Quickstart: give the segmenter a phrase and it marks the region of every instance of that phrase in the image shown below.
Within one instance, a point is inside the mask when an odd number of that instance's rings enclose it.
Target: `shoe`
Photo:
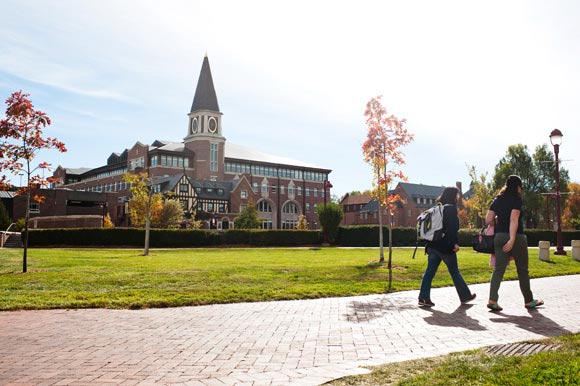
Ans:
[[[431,300],[423,299],[419,298],[418,300],[418,304],[419,306],[428,307],[433,307],[435,305]]]
[[[462,304],[466,304],[475,299],[476,298],[476,294],[474,292],[470,297],[466,299],[461,302]]]
[[[488,303],[487,306],[491,311],[498,312],[502,311],[503,309],[498,303],[494,303],[492,304]]]
[[[544,301],[542,300],[538,300],[534,299],[533,301],[525,305],[525,308],[530,309],[534,309],[540,306],[544,305]]]

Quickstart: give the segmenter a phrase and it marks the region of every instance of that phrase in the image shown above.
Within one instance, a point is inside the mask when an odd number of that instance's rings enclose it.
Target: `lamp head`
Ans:
[[[563,135],[559,129],[553,129],[550,135],[550,141],[553,146],[557,146],[561,145]]]

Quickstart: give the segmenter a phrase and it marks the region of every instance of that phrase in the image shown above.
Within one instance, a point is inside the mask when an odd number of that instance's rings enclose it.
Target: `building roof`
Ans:
[[[437,198],[443,191],[445,187],[441,186],[432,186],[426,185],[401,182],[400,184],[403,189],[412,197]]]
[[[353,205],[366,204],[370,202],[372,197],[368,194],[364,193],[362,194],[347,194],[343,199],[340,204],[343,205]]]
[[[196,195],[201,199],[208,199],[229,200],[230,196],[233,186],[233,181],[226,181],[222,182],[201,180],[194,180],[190,178],[189,180],[191,185],[196,189]],[[221,194],[219,192],[221,189]]]
[[[253,161],[278,165],[298,166],[324,170],[330,170],[325,168],[304,162],[284,157],[276,156],[251,149],[244,146],[238,145],[229,142],[225,142],[225,157],[227,158],[241,160]]]
[[[191,109],[191,113],[198,110],[207,110],[219,112],[219,107],[209,64],[208,57],[206,55],[203,61],[202,67],[198,81],[194,98]]]
[[[6,191],[0,190],[0,199],[10,199],[14,198],[17,194],[16,192],[12,191]]]
[[[89,171],[93,170],[93,168],[90,168],[83,167],[79,168],[65,168],[65,172],[68,174],[76,175],[80,175]]]

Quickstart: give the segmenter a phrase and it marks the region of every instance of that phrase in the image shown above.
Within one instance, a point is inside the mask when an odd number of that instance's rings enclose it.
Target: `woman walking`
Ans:
[[[511,175],[507,179],[505,185],[501,190],[499,194],[492,202],[486,218],[486,224],[491,225],[495,223],[494,251],[495,255],[495,268],[491,276],[489,300],[487,307],[493,311],[499,311],[503,309],[498,303],[498,291],[511,255],[516,265],[520,289],[524,299],[525,308],[532,309],[542,305],[544,301],[534,299],[530,286],[530,281],[528,267],[528,254],[527,239],[524,231],[521,213],[523,204],[522,199],[522,182],[519,176]]]
[[[433,279],[442,260],[446,264],[461,302],[466,303],[476,298],[476,293],[472,294],[464,280],[459,270],[457,256],[457,251],[459,250],[458,239],[459,221],[457,209],[460,193],[456,187],[447,187],[437,199],[437,202],[443,205],[443,223],[444,237],[436,241],[428,242],[426,248],[428,256],[428,264],[422,279],[418,302],[419,306],[430,307],[436,305],[431,301],[430,292]]]

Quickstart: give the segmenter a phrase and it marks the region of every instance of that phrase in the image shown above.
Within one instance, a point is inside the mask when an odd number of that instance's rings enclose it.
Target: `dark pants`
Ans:
[[[526,303],[533,301],[533,295],[530,286],[530,282],[528,266],[528,254],[527,237],[523,234],[517,234],[515,242],[511,251],[507,253],[503,252],[502,248],[509,239],[509,233],[496,233],[494,239],[494,245],[496,261],[494,270],[491,277],[489,300],[497,302],[499,297],[498,291],[511,255],[514,257],[514,261],[516,265],[520,289]]]
[[[419,298],[423,299],[430,300],[430,292],[433,279],[442,260],[445,263],[451,276],[458,295],[461,301],[465,301],[470,299],[471,293],[460,272],[458,266],[457,253],[445,254],[429,247],[428,252],[428,264],[422,279]]]

